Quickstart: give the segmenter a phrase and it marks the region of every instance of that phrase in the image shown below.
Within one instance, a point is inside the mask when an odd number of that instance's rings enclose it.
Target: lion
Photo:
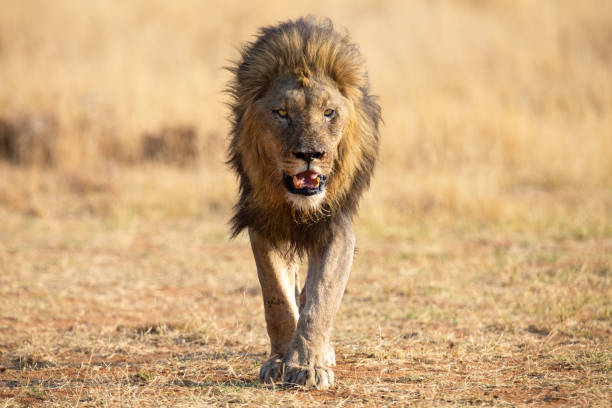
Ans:
[[[378,153],[381,110],[370,90],[368,77],[360,52],[348,34],[336,31],[330,21],[307,17],[262,28],[256,39],[242,47],[240,60],[230,67],[232,78],[228,88],[231,99],[231,129],[228,161],[239,179],[239,197],[231,222],[234,236],[247,229],[262,291],[267,330],[270,340],[270,358],[260,367],[260,382],[325,389],[334,384],[335,353],[330,341],[332,328],[349,276],[355,249],[355,240],[352,225],[360,197],[369,186]],[[304,287],[300,289],[298,272],[299,260],[308,258],[308,270]]]

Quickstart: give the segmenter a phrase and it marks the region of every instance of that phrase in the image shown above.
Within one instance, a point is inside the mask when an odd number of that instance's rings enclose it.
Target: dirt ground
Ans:
[[[336,327],[334,342],[337,354],[336,387],[324,392],[306,392],[259,385],[256,376],[268,350],[260,293],[248,243],[244,237],[227,242],[226,214],[211,214],[210,220],[186,219],[164,222],[134,222],[119,226],[108,220],[62,220],[2,215],[6,223],[0,234],[1,299],[0,338],[0,391],[4,406],[189,406],[227,405],[333,406],[474,405],[514,406],[522,404],[607,406],[612,394],[612,309],[610,291],[612,242],[608,240],[545,239],[524,235],[504,236],[489,232],[421,238],[374,239],[358,228],[358,253]]]
[[[157,1],[58,1],[21,0],[0,5],[0,407],[365,406],[611,406],[612,395],[612,1],[453,1],[257,2]],[[329,17],[352,33],[367,63],[373,90],[380,98],[384,120],[379,164],[355,225],[358,251],[333,336],[337,356],[336,385],[328,391],[308,391],[261,385],[256,378],[268,351],[261,296],[250,247],[244,234],[230,241],[228,224],[237,183],[224,162],[228,130],[225,86],[230,75],[221,68],[237,57],[239,44],[253,39],[258,27],[310,13]]]

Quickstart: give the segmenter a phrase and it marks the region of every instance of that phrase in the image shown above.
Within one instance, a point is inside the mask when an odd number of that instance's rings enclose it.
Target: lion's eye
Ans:
[[[283,109],[277,109],[279,110],[275,110],[275,113],[282,118],[287,118],[288,114],[287,110]]]
[[[328,118],[331,118],[335,116],[335,110],[329,108],[324,111],[324,116]]]

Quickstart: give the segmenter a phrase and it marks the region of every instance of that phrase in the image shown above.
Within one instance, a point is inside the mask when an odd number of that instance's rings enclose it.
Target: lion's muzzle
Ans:
[[[309,170],[293,175],[284,175],[284,182],[285,186],[290,193],[308,196],[319,194],[323,192],[325,187],[326,177],[327,176]]]

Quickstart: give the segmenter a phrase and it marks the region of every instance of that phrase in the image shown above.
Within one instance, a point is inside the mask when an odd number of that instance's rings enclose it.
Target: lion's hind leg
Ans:
[[[295,257],[287,248],[279,248],[271,246],[267,240],[250,229],[249,234],[256,264],[263,297],[264,311],[267,325],[267,329],[271,344],[270,357],[262,366],[260,372],[260,381],[267,383],[282,382],[283,368],[282,363],[296,328],[299,314],[296,298],[296,283],[298,267]]]

